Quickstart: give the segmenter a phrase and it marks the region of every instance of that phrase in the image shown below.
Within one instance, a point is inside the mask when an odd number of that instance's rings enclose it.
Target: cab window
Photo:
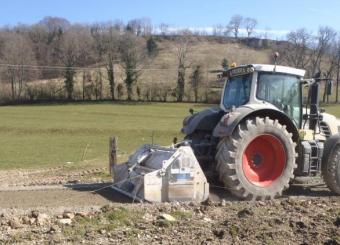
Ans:
[[[300,85],[300,81],[299,77],[293,75],[287,74],[273,73],[263,72],[259,72],[257,86],[257,98],[261,100],[266,101],[272,104],[282,111],[293,120],[296,125],[299,126],[301,118],[301,100]]]
[[[226,84],[224,92],[223,100],[223,104],[226,109],[230,109],[233,106],[237,107],[245,104],[249,101],[251,85],[252,76],[253,72],[249,74],[241,75],[240,76],[236,76],[229,78]]]

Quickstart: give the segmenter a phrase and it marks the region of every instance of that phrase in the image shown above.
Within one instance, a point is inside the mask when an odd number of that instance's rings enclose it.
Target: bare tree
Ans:
[[[44,29],[47,34],[47,38],[46,42],[47,46],[47,50],[46,54],[41,54],[46,57],[46,64],[44,61],[38,64],[44,65],[48,64],[49,65],[60,65],[61,48],[64,33],[72,27],[69,21],[63,18],[47,16],[38,22],[37,26]],[[43,75],[49,77],[55,77],[60,75],[58,71],[43,71]]]
[[[335,50],[336,64],[336,103],[340,102],[339,101],[339,87],[340,71],[340,39],[339,36],[335,46]]]
[[[92,77],[92,73],[88,70],[84,70],[82,76],[82,98],[83,100],[87,99],[91,99],[92,96],[94,92],[94,83]]]
[[[127,90],[127,99],[130,100],[132,99],[133,90],[133,86],[136,84],[141,71],[140,69],[142,61],[145,59],[145,48],[143,48],[136,36],[130,33],[125,33],[122,37],[120,41],[120,57],[122,66],[124,70],[125,76],[124,82]]]
[[[194,98],[196,104],[198,101],[198,94],[200,86],[203,80],[202,70],[200,65],[196,65],[194,68],[192,73],[190,77],[190,82],[194,92]]]
[[[123,84],[119,83],[117,86],[117,99],[120,100],[122,99],[124,92],[124,88]]]
[[[116,20],[111,24],[116,31],[118,31],[118,33],[123,34],[124,32],[125,26],[122,20],[116,19],[118,20]]]
[[[239,30],[241,26],[243,23],[243,17],[240,15],[233,15],[231,19],[228,24],[228,28],[230,28],[233,33],[235,38],[237,39],[238,38]]]
[[[151,20],[148,18],[141,18],[137,19],[133,19],[128,22],[126,29],[131,32],[138,36],[143,36],[150,35],[152,32],[152,27]]]
[[[46,17],[38,23],[33,25],[29,27],[26,34],[31,41],[34,53],[35,53],[38,64],[43,66],[50,65],[60,65],[60,53],[61,47],[62,37],[65,31],[70,27],[70,23],[66,20],[61,18],[51,17]],[[60,72],[57,70],[42,70],[41,73],[42,77],[47,78],[51,78],[59,76]]]
[[[329,91],[330,82],[334,76],[335,78],[336,76],[336,81],[337,87],[336,85],[336,90],[338,89],[339,71],[340,59],[339,54],[340,56],[340,47],[339,42],[335,41],[331,44],[331,45],[329,50],[325,56],[324,61],[325,65],[323,65],[323,75],[326,79],[324,86],[323,102],[325,102],[329,103],[329,95],[328,91]],[[338,91],[336,91],[336,101],[338,96]]]
[[[102,23],[95,23],[90,26],[90,32],[93,39],[94,40],[95,62],[98,63],[102,60],[105,51],[104,36],[107,31],[107,25],[109,25],[110,24]]]
[[[102,75],[102,71],[99,67],[96,72],[95,80],[94,83],[94,87],[95,99],[97,100],[99,100],[97,99],[102,100],[103,92],[103,84]]]
[[[61,59],[63,63],[66,67],[65,74],[65,87],[67,94],[67,98],[72,101],[73,97],[74,77],[75,73],[74,66],[82,66],[85,64],[89,63],[89,59],[93,61],[93,51],[92,53],[94,43],[91,35],[89,29],[81,26],[74,26],[68,30],[63,37],[61,49]]]
[[[167,36],[168,32],[169,25],[165,23],[161,23],[159,27],[161,35],[165,36],[166,34]]]
[[[91,33],[95,41],[96,58],[96,62],[98,66],[98,70],[100,70],[100,66],[104,63],[106,69],[110,87],[110,92],[112,100],[115,100],[115,81],[114,66],[118,58],[118,54],[119,36],[120,31],[116,29],[112,23],[109,22],[107,23],[96,24],[91,26]],[[97,80],[95,81],[102,81],[102,79]],[[100,71],[100,79],[102,75]]]
[[[213,35],[216,36],[220,36],[224,35],[225,28],[222,24],[218,24],[214,26],[213,29]]]
[[[132,19],[134,20],[130,20],[127,24],[126,27],[126,31],[132,33],[136,35],[140,35],[140,25],[138,20],[136,19]]]
[[[140,19],[141,25],[141,30],[142,36],[147,36],[151,35],[153,30],[153,26],[151,20],[148,18],[142,18]]]
[[[303,69],[307,69],[308,65],[310,64],[311,58],[311,53],[310,49],[312,40],[312,34],[308,31],[303,28],[291,32],[287,34],[287,40],[288,42],[284,44],[280,50],[280,54],[283,60],[287,65]]]
[[[193,35],[193,33],[189,28],[181,28],[183,29],[178,29],[176,32],[177,35],[185,37],[180,39],[187,40],[188,40],[188,38]],[[180,42],[182,42],[181,40]]]
[[[6,71],[5,77],[6,77],[11,86],[11,96],[13,101],[20,100],[25,86],[27,82],[36,78],[37,72],[31,67],[37,64],[33,51],[31,43],[21,35],[16,33],[6,33],[6,36],[1,38],[3,41],[3,46],[0,53],[2,54],[0,58],[2,64],[3,63],[8,64]]]
[[[244,23],[247,33],[247,37],[250,38],[250,37],[254,31],[254,30],[257,25],[257,20],[253,18],[249,18],[249,17],[244,19]]]
[[[336,35],[336,32],[331,28],[326,26],[324,27],[320,27],[318,33],[317,38],[316,36],[317,41],[314,45],[313,50],[311,64],[311,73],[313,74],[317,72],[319,70],[321,70],[321,66],[322,60],[327,52],[328,52],[333,42]]]
[[[63,18],[47,16],[48,17],[44,17],[38,24],[45,26],[46,26],[47,29],[49,33],[55,33],[60,31],[65,32],[69,27],[70,29],[71,25],[69,21]]]
[[[177,80],[176,97],[178,102],[182,102],[183,101],[185,85],[185,77],[186,69],[190,66],[186,63],[188,63],[189,41],[189,40],[188,36],[182,36],[180,39],[178,44],[176,48],[177,58],[178,61]]]
[[[335,41],[336,33],[332,28],[325,26],[327,27],[320,27],[316,38],[317,40],[316,44],[314,44],[311,61],[311,68],[310,70],[312,75],[318,71],[322,71],[322,64],[326,61],[324,60],[329,59],[328,55],[331,53],[331,49],[332,45]],[[329,65],[328,68],[326,72],[324,71],[324,75],[328,78],[330,77],[334,69],[334,58]],[[328,85],[329,84],[325,83],[323,97],[323,102],[327,101],[326,100],[327,95]]]
[[[109,81],[111,98],[113,100],[115,100],[115,64],[118,63],[119,49],[119,37],[121,30],[117,28],[115,24],[110,22],[105,23],[97,24],[91,26],[91,33],[94,38],[96,45],[96,54],[98,67],[104,63],[107,72],[107,76]]]
[[[230,26],[226,26],[224,29],[223,34],[224,36],[229,37],[232,35],[233,31],[233,30]]]
[[[38,24],[31,26],[31,27],[28,33],[28,36],[32,43],[32,47],[38,61],[40,65],[45,65],[49,63],[48,57],[49,57],[48,51],[49,49],[49,40],[47,28],[46,29],[43,25]]]
[[[118,33],[111,27],[109,27],[107,33],[104,38],[105,50],[105,60],[108,79],[109,80],[111,96],[112,100],[115,100],[115,64],[118,63],[117,60],[119,55],[118,51],[119,45],[119,33]]]

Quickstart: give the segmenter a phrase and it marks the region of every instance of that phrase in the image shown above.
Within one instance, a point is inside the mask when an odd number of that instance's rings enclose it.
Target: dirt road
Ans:
[[[104,183],[65,184],[63,185],[38,185],[6,187],[0,187],[0,209],[9,208],[35,208],[39,207],[52,208],[65,207],[74,208],[106,205],[112,203],[132,203],[131,199],[110,188],[112,182],[106,182]],[[315,198],[324,199],[336,198],[328,190],[324,185],[316,186],[306,186],[300,185],[298,186],[293,186],[285,192],[283,197],[279,199],[295,198],[296,199],[311,199]],[[240,202],[223,188],[211,187],[209,200],[213,202],[221,202],[222,200],[234,202]]]
[[[0,171],[0,209],[9,208],[16,208],[20,209],[41,207],[50,208],[66,207],[73,208],[97,206],[101,206],[111,203],[129,203],[131,200],[110,188],[110,177],[104,174],[108,171],[104,168],[86,169],[83,170],[71,169],[59,168],[32,170],[20,170]],[[314,198],[319,197],[328,199],[333,196],[324,185],[312,187],[301,185],[299,186],[295,185],[284,193],[284,198]],[[212,186],[210,192],[210,201],[219,202],[223,199],[227,201],[239,201],[223,188]]]
[[[13,180],[8,173],[0,172],[0,243],[21,243],[26,244],[39,243],[61,243],[110,244],[114,243],[127,244],[185,244],[189,243],[214,244],[340,244],[340,197],[333,196],[323,185],[315,186],[305,186],[297,185],[287,190],[282,198],[271,201],[248,202],[235,200],[224,188],[212,187],[209,201],[202,204],[193,203],[151,204],[132,203],[132,200],[109,188],[110,183],[106,177],[102,178],[104,169],[91,169],[83,171],[54,169],[54,173],[59,172],[60,176],[55,176],[51,170],[13,172],[17,178]]]

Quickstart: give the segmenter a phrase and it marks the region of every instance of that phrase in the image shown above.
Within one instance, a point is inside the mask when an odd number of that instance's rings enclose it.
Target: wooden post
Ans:
[[[109,170],[111,175],[113,174],[112,171],[114,167],[117,163],[117,142],[116,137],[110,137],[109,144]]]

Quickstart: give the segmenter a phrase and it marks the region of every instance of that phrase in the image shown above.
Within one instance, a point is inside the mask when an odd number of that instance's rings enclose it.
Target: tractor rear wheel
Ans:
[[[221,139],[217,147],[216,162],[217,160],[217,169],[220,179],[231,192],[239,198],[251,200],[270,199],[282,195],[282,191],[289,186],[289,181],[295,177],[293,173],[296,166],[296,154],[295,149],[296,145],[292,139],[292,134],[287,131],[285,126],[281,125],[277,120],[272,120],[267,117],[265,119],[257,117],[240,124],[236,129],[231,136]]]
[[[322,167],[322,175],[325,182],[329,189],[334,193],[338,195],[340,195],[340,145],[337,145],[330,153],[329,157],[327,162],[323,162]]]

